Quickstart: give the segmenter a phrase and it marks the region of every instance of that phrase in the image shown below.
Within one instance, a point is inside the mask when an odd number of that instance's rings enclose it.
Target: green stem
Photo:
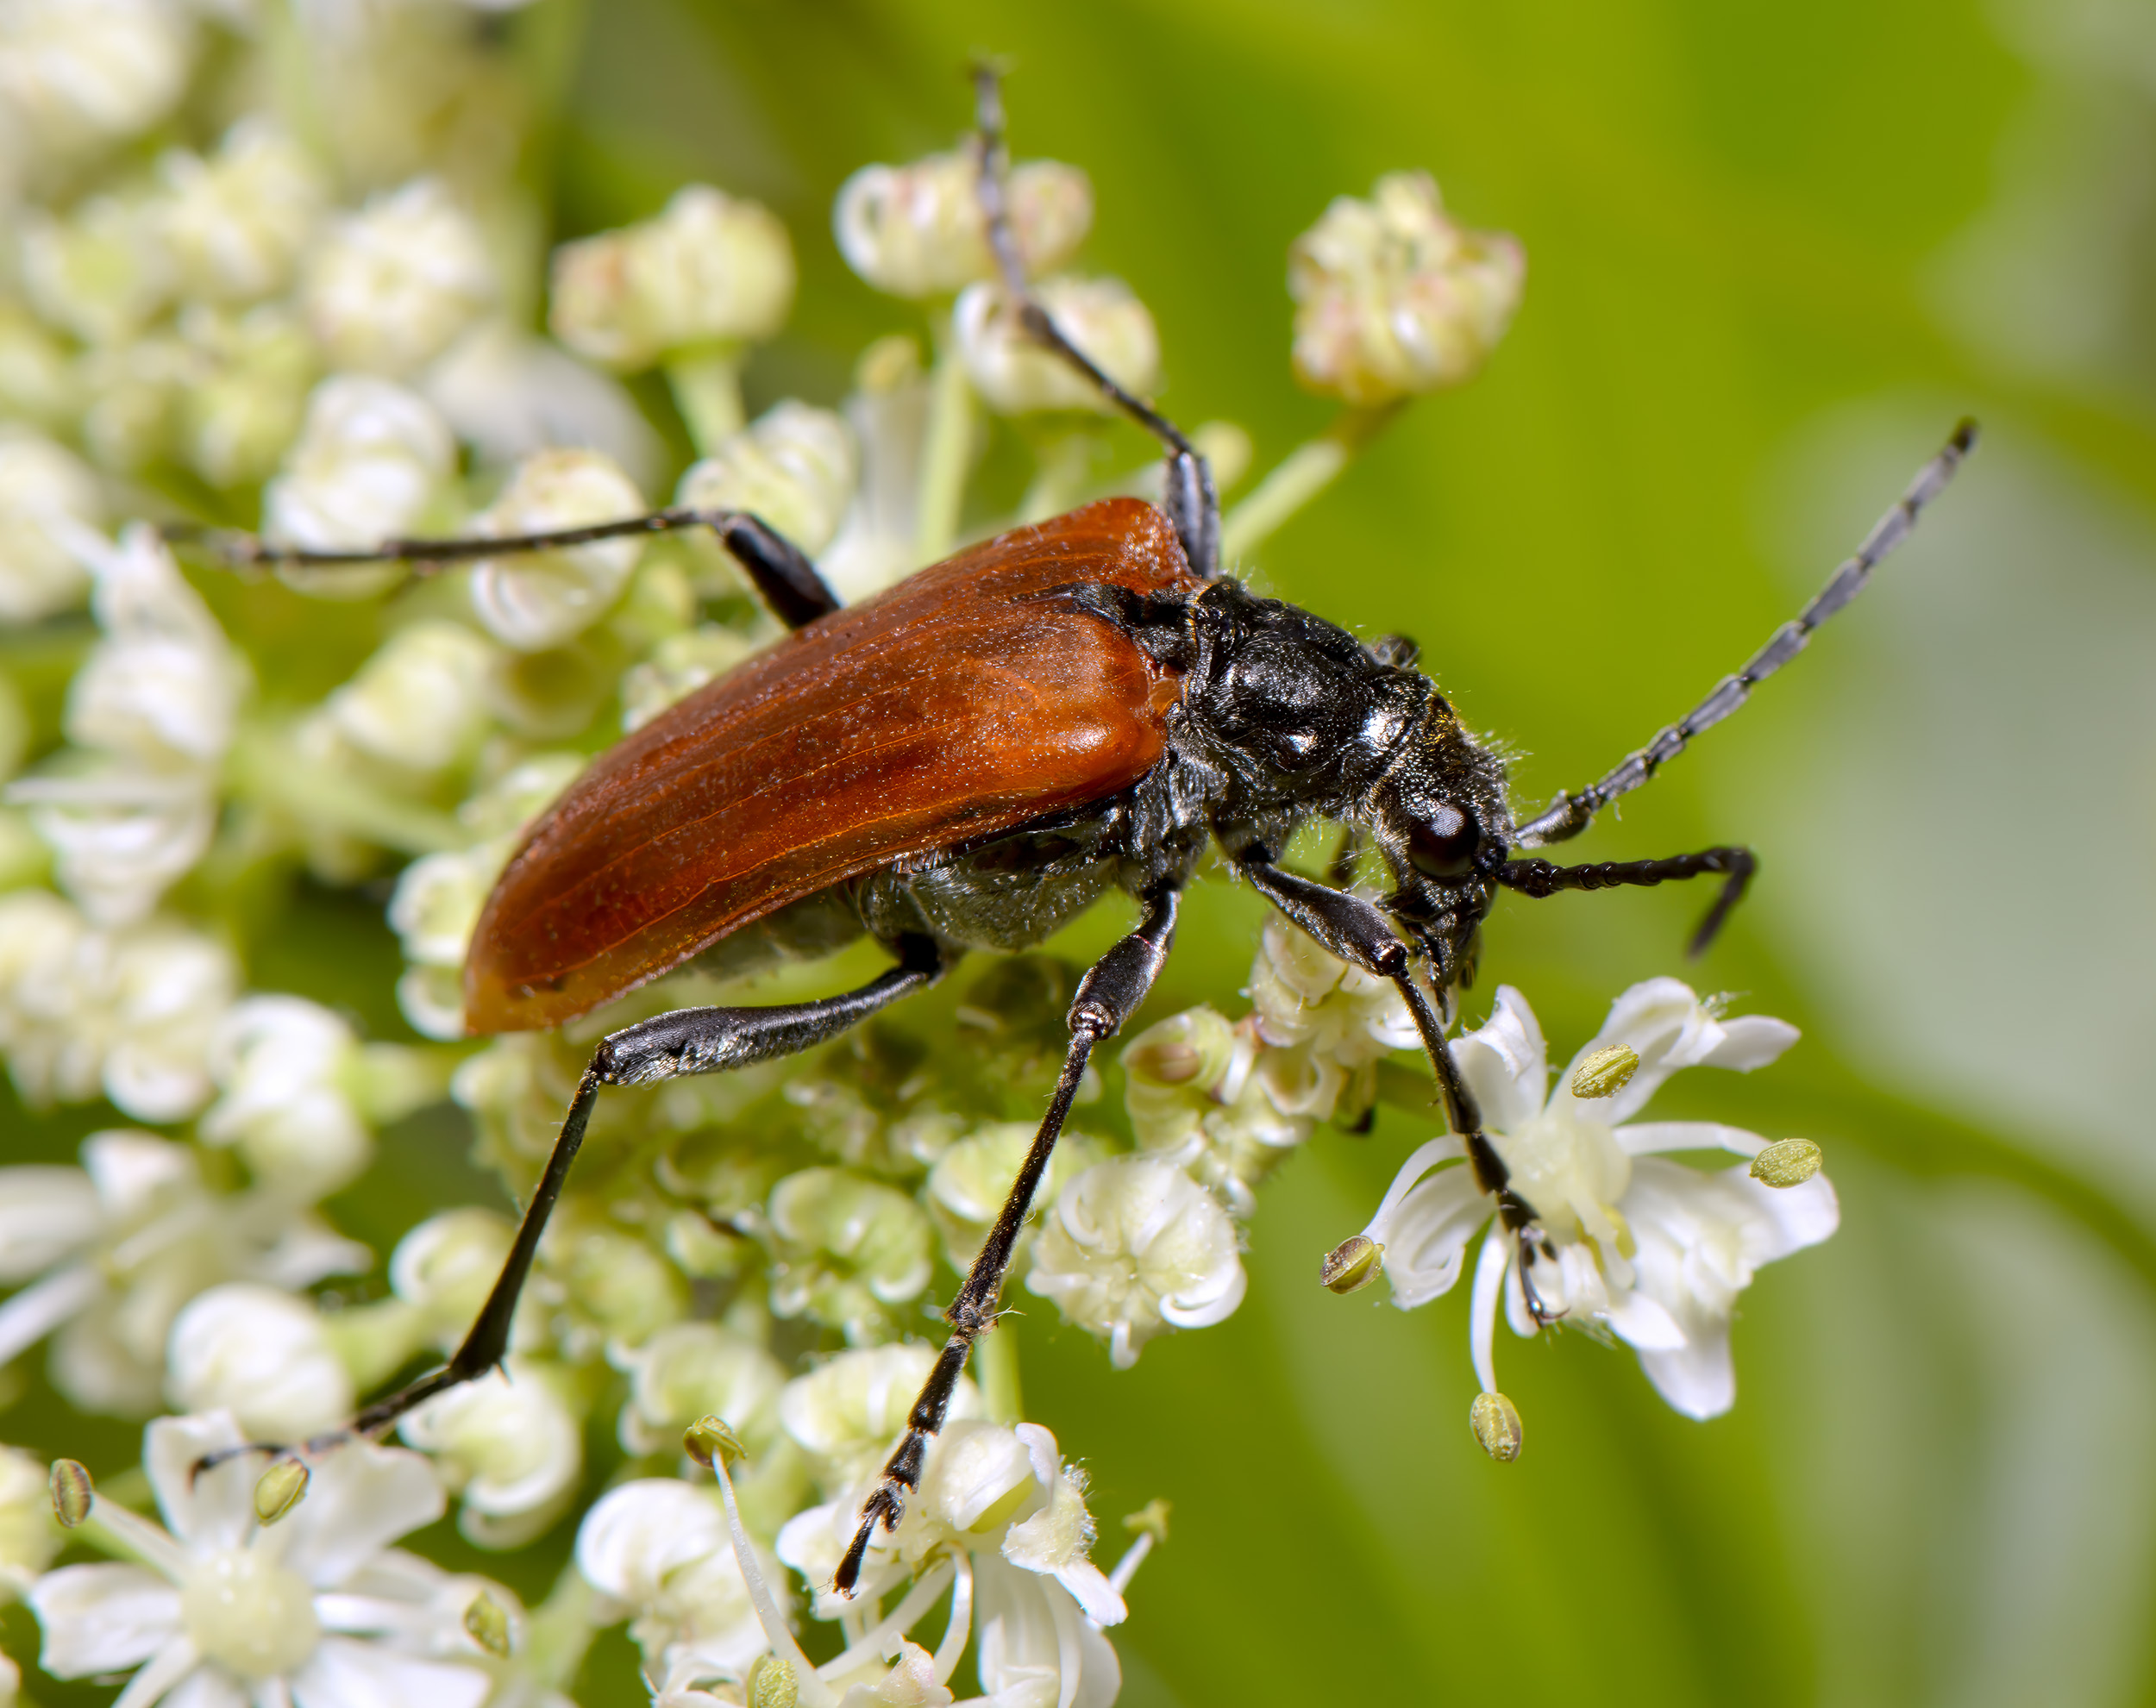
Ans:
[[[743,353],[739,343],[728,342],[678,352],[666,361],[664,370],[677,405],[699,455],[711,455],[723,440],[741,429],[746,421],[739,380]]]
[[[279,736],[265,731],[243,732],[227,759],[226,785],[235,797],[405,854],[418,854],[462,848],[473,839],[452,816],[401,799],[327,766],[308,763]]]
[[[931,563],[948,554],[956,536],[973,433],[974,393],[956,347],[956,338],[947,320],[940,330],[937,360],[931,376],[927,417],[917,497],[915,551],[918,563]]]
[[[1075,508],[1084,493],[1098,437],[1092,429],[1081,428],[1055,435],[1040,446],[1036,474],[1020,502],[1016,518],[1021,524],[1037,522]]]
[[[565,1568],[545,1602],[530,1614],[527,1621],[523,1658],[527,1669],[540,1684],[555,1691],[566,1691],[573,1681],[594,1636],[591,1590],[573,1564]]]
[[[976,1375],[989,1421],[1012,1425],[1024,1420],[1015,1323],[1007,1317],[976,1344],[974,1354]]]
[[[1354,457],[1396,416],[1401,406],[1395,403],[1373,409],[1345,409],[1326,433],[1298,447],[1269,473],[1257,487],[1224,518],[1222,535],[1222,557],[1231,565],[1258,546],[1330,485]]]

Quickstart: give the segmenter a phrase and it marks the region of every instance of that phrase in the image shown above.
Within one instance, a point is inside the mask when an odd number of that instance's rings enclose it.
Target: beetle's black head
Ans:
[[[1438,960],[1442,977],[1449,979],[1457,964],[1463,973],[1476,929],[1495,897],[1496,871],[1503,863],[1514,835],[1502,761],[1467,732],[1450,704],[1432,689],[1413,730],[1364,799],[1364,818],[1395,882],[1386,906]]]

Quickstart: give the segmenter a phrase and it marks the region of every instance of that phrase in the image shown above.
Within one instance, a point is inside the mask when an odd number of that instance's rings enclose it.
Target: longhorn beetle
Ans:
[[[876,1525],[895,1530],[975,1340],[993,1328],[1006,1267],[1092,1053],[1139,1008],[1170,949],[1180,901],[1209,845],[1293,923],[1338,957],[1395,985],[1414,1019],[1447,1118],[1511,1238],[1535,1238],[1537,1209],[1514,1191],[1444,1040],[1454,992],[1470,973],[1480,925],[1501,888],[1531,896],[1719,875],[1723,887],[1690,944],[1703,951],[1754,873],[1753,854],[1734,846],[1641,860],[1566,867],[1518,854],[1568,840],[1738,707],[1858,592],[1973,446],[1975,425],[1965,422],[1817,597],[1690,712],[1599,779],[1516,823],[1501,761],[1467,731],[1399,636],[1365,643],[1309,611],[1252,594],[1221,572],[1219,504],[1206,461],[1180,429],[1098,368],[1029,295],[1006,210],[1006,152],[996,74],[977,71],[979,191],[993,255],[1024,328],[1166,447],[1163,500],[1110,499],[988,540],[845,609],[805,554],[752,514],[686,509],[523,537],[388,541],[371,551],[292,551],[241,535],[211,539],[235,564],[317,567],[405,559],[420,566],[699,527],[718,534],[791,635],[668,710],[599,758],[527,833],[485,905],[464,972],[467,1028],[474,1035],[556,1026],[705,954],[738,969],[764,953],[874,937],[897,965],[854,992],[812,1003],[671,1011],[605,1036],[584,1072],[499,1278],[467,1336],[445,1367],[360,1411],[346,1433],[376,1435],[417,1404],[501,1363],[517,1300],[600,1089],[725,1070],[808,1049],[940,979],[968,949],[1015,950],[1037,943],[1112,887],[1136,898],[1141,920],[1084,975],[1067,1017],[1071,1040],[1047,1111],[1000,1213],[944,1317],[951,1329],[834,1579],[850,1594]],[[1278,864],[1295,829],[1313,816],[1342,822],[1375,848],[1394,886],[1376,901],[1298,875]]]

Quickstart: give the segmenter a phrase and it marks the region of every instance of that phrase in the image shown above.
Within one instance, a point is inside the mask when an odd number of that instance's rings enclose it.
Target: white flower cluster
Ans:
[[[1543,1034],[1520,992],[1501,986],[1492,1017],[1452,1048],[1515,1191],[1536,1208],[1540,1238],[1526,1242],[1495,1224],[1482,1244],[1473,1285],[1471,1350],[1485,1400],[1501,1402],[1494,1372],[1495,1324],[1501,1306],[1517,1335],[1533,1336],[1546,1320],[1603,1327],[1635,1348],[1649,1379],[1675,1410],[1702,1419],[1728,1411],[1736,1393],[1728,1338],[1738,1297],[1762,1265],[1828,1238],[1839,1224],[1837,1198],[1808,1142],[1768,1141],[1718,1123],[1633,1120],[1670,1073],[1696,1065],[1747,1071],[1775,1060],[1798,1036],[1788,1023],[1759,1015],[1727,1018],[1674,978],[1635,985],[1615,1001],[1601,1029],[1551,1086]],[[1495,1208],[1466,1165],[1459,1139],[1447,1135],[1421,1146],[1408,1160],[1358,1241],[1355,1286],[1368,1285],[1382,1266],[1397,1306],[1409,1310],[1447,1292],[1461,1275],[1467,1246]],[[1731,1152],[1752,1163],[1709,1173],[1666,1159],[1677,1152]],[[1795,1167],[1761,1167],[1763,1155],[1796,1148]],[[1508,1415],[1506,1458],[1518,1452],[1518,1422]],[[1614,1059],[1624,1067],[1608,1077],[1591,1072]],[[1490,1447],[1483,1408],[1476,1428]]]
[[[26,1595],[56,1678],[132,1673],[122,1705],[555,1708],[598,1627],[624,1620],[666,1708],[949,1703],[968,1649],[986,1701],[1107,1708],[1120,1675],[1106,1636],[1157,1523],[1111,1575],[1094,1567],[1083,1477],[1014,1400],[1006,1334],[959,1393],[899,1530],[875,1538],[859,1605],[827,1592],[857,1511],[934,1356],[907,1335],[977,1251],[1016,1177],[1066,1043],[1070,969],[1041,956],[988,962],[960,992],[961,1043],[925,1046],[894,1018],[787,1062],[605,1096],[534,1266],[499,1373],[438,1394],[398,1421],[398,1448],[337,1441],[357,1402],[459,1344],[502,1267],[513,1224],[490,1209],[439,1209],[378,1253],[336,1231],[385,1123],[450,1098],[471,1116],[478,1160],[525,1198],[598,1031],[713,992],[716,975],[685,973],[561,1034],[465,1041],[461,969],[495,878],[587,756],[731,668],[779,632],[716,541],[640,535],[531,552],[518,537],[642,515],[667,475],[661,438],[613,374],[659,370],[697,455],[672,486],[679,505],[754,512],[810,554],[846,600],[866,597],[960,541],[1157,476],[1108,477],[1105,400],[1025,335],[991,256],[970,151],[857,173],[834,210],[845,260],[916,321],[866,348],[838,405],[743,396],[750,347],[780,333],[797,288],[792,239],[769,211],[709,185],[681,189],[655,216],[555,252],[544,339],[520,328],[540,290],[516,166],[519,109],[474,66],[461,0],[299,7],[278,24],[201,0],[24,0],[0,6],[0,185],[15,240],[0,257],[0,622],[31,627],[41,669],[0,674],[0,1054],[24,1104],[110,1104],[79,1151],[0,1169],[0,1367],[44,1342],[49,1384],[83,1411],[148,1416],[144,1467],[162,1527],[55,1469],[66,1535],[126,1563],[60,1563],[37,1472],[0,1449],[0,1587]],[[1223,1321],[1244,1295],[1240,1229],[1269,1170],[1321,1122],[1368,1114],[1382,1056],[1415,1041],[1395,996],[1277,924],[1268,929],[1241,1022],[1199,1008],[1143,1032],[1124,1053],[1131,1144],[1089,1075],[1010,1276],[1131,1364],[1152,1337]],[[1125,284],[1069,270],[1094,212],[1081,172],[1037,161],[1011,174],[1013,235],[1033,291],[1076,344],[1132,392],[1161,382],[1156,328]],[[368,1041],[343,967],[288,897],[369,883],[402,954],[394,998],[421,1044]],[[450,534],[490,540],[491,557],[424,566],[284,566],[250,583],[197,560],[191,537],[240,523],[289,548],[342,552]],[[575,1535],[575,1573],[529,1616],[508,1592],[390,1546],[452,1507],[467,1542],[500,1551]],[[990,522],[966,488],[990,417],[1018,417],[1037,469],[1017,510]],[[1405,237],[1418,335],[1443,335],[1429,233]],[[310,117],[304,141],[261,111],[206,133],[198,116],[269,89]],[[788,1619],[837,1621],[842,1652],[811,1667]],[[311,954],[323,1001],[257,984]],[[941,1636],[913,1630],[948,1596]]]

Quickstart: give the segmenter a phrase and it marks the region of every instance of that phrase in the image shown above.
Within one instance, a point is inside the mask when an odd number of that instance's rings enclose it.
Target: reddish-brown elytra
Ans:
[[[1148,596],[1198,585],[1168,521],[1149,504],[1122,497],[1006,534],[907,579],[868,602],[824,616],[675,705],[597,760],[527,835],[486,903],[465,965],[466,1024],[474,1035],[556,1026],[674,968],[718,940],[790,903],[889,863],[934,854],[1129,789],[1160,760],[1178,674],[1094,616],[1045,594],[1075,583],[1106,584]]]

